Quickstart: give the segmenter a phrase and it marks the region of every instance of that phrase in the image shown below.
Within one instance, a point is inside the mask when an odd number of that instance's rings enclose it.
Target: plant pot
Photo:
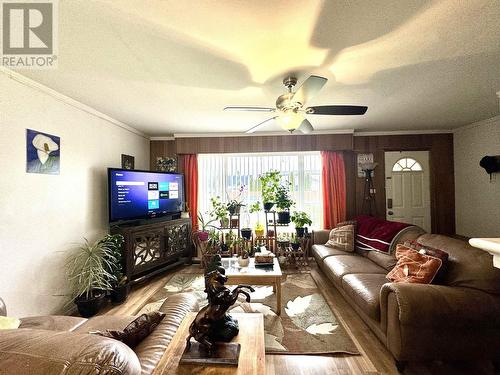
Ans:
[[[274,205],[274,202],[265,202],[263,205],[265,211],[268,212],[271,210]]]
[[[296,251],[299,250],[300,246],[300,243],[291,243],[292,250]]]
[[[231,215],[236,215],[240,213],[240,210],[242,205],[241,204],[239,205],[230,206],[229,205],[228,210],[230,214]]]
[[[245,259],[240,256],[239,258],[238,256],[238,263],[240,267],[248,267],[249,265],[249,263],[250,259],[248,257],[246,258]]]
[[[224,243],[225,244],[221,244],[221,253],[228,253],[229,249],[229,246],[228,245]]]
[[[230,227],[233,228],[238,228],[239,224],[238,226],[239,223],[237,218],[233,219],[231,219],[230,223],[231,221],[231,223]]]
[[[97,314],[102,306],[106,295],[103,291],[100,295],[93,297],[88,298],[82,296],[75,298],[74,302],[77,306],[79,314],[84,318],[88,318],[93,316]]]
[[[255,233],[257,238],[264,237],[264,231],[266,230],[262,229],[255,229]]]
[[[199,240],[202,241],[207,241],[209,237],[209,233],[205,231],[198,231],[197,234]]]
[[[272,229],[268,230],[267,235],[268,237],[272,238],[276,235],[275,234],[274,230],[270,230]]]
[[[252,232],[251,228],[242,228],[240,232],[242,237],[247,240],[250,240]]]
[[[110,294],[112,303],[123,303],[127,299],[130,289],[130,285],[131,284],[127,283],[126,284],[117,286],[117,287],[112,290]]]
[[[289,224],[290,222],[290,212],[288,211],[281,211],[279,212],[278,213],[278,218],[277,222],[280,224]]]
[[[297,237],[304,237],[305,232],[305,228],[303,227],[297,227],[296,229],[296,233]]]
[[[222,228],[225,228],[229,227],[229,218],[222,218],[224,219],[220,219],[220,223]]]

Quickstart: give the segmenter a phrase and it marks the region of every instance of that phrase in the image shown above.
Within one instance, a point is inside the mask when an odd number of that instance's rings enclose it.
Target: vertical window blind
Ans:
[[[262,153],[240,154],[198,154],[198,204],[199,212],[204,213],[210,209],[210,197],[219,196],[224,203],[234,197],[241,186],[245,186],[242,196],[244,202],[247,206],[243,210],[242,223],[245,227],[245,217],[250,221],[248,224],[253,227],[257,219],[257,214],[248,215],[248,206],[258,201],[262,202],[260,191],[259,175],[270,170],[280,170],[283,182],[291,182],[290,189],[292,197],[296,204],[290,211],[298,210],[307,212],[311,216],[313,223],[312,228],[320,228],[322,224],[321,159],[319,152],[297,152],[295,153]],[[264,218],[261,213],[261,222]]]

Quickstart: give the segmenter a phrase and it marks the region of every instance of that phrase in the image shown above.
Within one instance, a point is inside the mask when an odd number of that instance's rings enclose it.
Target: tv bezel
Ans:
[[[185,204],[185,190],[184,185],[185,181],[184,178],[184,174],[175,172],[171,172],[153,171],[133,169],[115,168],[108,168],[107,178],[108,192],[108,222],[115,225],[121,223],[126,223],[134,221],[154,220],[157,219],[165,218],[172,215],[178,214],[183,211],[178,211],[168,212],[161,215],[157,215],[152,217],[148,215],[128,218],[126,219],[111,220],[111,186],[110,182],[111,178],[111,173],[119,171],[130,172],[137,172],[155,174],[176,175],[182,177],[182,203]]]

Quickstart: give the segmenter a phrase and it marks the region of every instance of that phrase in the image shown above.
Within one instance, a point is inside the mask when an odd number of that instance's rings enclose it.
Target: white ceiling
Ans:
[[[500,90],[500,0],[442,0],[438,1],[384,0],[347,1],[287,0],[210,1],[192,0],[72,0],[59,2],[59,46],[58,69],[20,72],[30,78],[153,136],[181,133],[240,132],[271,116],[264,113],[228,113],[221,110],[228,105],[252,105],[273,106],[277,96],[285,91],[280,81],[290,72],[295,72],[301,80],[312,74],[324,75],[330,81],[309,105],[340,104],[356,104],[369,106],[366,116],[309,116],[316,130],[354,129],[368,131],[427,129],[449,129],[497,115],[499,107],[496,92]],[[266,130],[279,130],[272,123]]]

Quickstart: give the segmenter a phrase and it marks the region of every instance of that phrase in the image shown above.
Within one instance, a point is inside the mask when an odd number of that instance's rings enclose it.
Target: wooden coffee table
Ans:
[[[261,375],[265,374],[265,355],[264,332],[263,315],[259,313],[231,313],[230,315],[237,319],[239,323],[239,334],[231,341],[241,345],[238,367],[234,367],[215,365],[180,365],[179,361],[185,349],[186,341],[189,331],[189,327],[197,313],[189,313],[181,324],[158,365],[153,372],[154,375],[164,375],[179,374],[186,375],[190,374],[245,375]]]
[[[255,262],[254,258],[250,258],[250,262],[248,267],[240,267],[236,258],[222,258],[222,265],[226,271],[226,275],[228,278],[227,285],[236,285],[240,284],[257,285],[269,285],[273,286],[273,290],[276,294],[277,306],[277,315],[281,315],[282,302],[281,293],[282,272],[276,256],[274,259],[273,267],[255,267]]]

